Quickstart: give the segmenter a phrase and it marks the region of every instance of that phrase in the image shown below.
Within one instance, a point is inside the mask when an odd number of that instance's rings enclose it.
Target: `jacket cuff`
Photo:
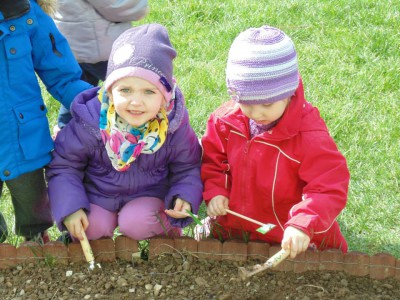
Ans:
[[[80,93],[88,89],[93,88],[93,86],[86,82],[81,80],[77,80],[72,85],[71,83],[68,89],[62,97],[62,101],[61,99],[59,99],[62,104],[68,109],[70,109],[71,104],[76,96]]]
[[[284,229],[285,229],[290,226],[298,229],[302,231],[306,234],[312,239],[313,238],[314,232],[313,225],[314,221],[312,216],[307,217],[303,216],[295,216],[288,220],[288,222],[284,225]]]
[[[206,203],[207,203],[213,198],[216,196],[220,195],[229,198],[230,194],[227,190],[223,188],[216,187],[211,189],[210,189],[204,192],[203,193],[203,198]]]

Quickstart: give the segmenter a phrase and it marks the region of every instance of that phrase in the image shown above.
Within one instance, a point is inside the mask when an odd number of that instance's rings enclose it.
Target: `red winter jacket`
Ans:
[[[249,236],[249,240],[262,240],[272,243],[280,243],[283,237],[283,231],[288,225],[300,229],[310,236],[311,240],[310,246],[315,246],[319,249],[330,248],[338,248],[347,253],[348,247],[336,219],[346,204],[349,180],[349,173],[345,159],[338,149],[317,109],[305,101],[303,88],[301,83],[278,124],[270,131],[250,138],[249,120],[232,101],[223,105],[210,116],[202,143],[204,150],[202,168],[202,178],[205,186],[203,196],[207,204],[214,196],[223,195],[229,198],[229,209],[264,223],[271,223],[277,226],[265,235],[255,231],[260,226],[232,215],[220,216],[216,219],[223,228],[214,229],[214,234],[225,238]]]

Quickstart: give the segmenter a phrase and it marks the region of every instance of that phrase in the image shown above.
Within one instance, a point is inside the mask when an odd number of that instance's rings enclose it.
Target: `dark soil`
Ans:
[[[150,261],[136,260],[131,263],[123,261],[117,261],[113,263],[102,263],[101,268],[90,272],[86,263],[79,263],[64,265],[47,263],[20,265],[16,268],[0,271],[0,299],[102,299],[219,299],[297,299],[301,300],[318,299],[400,299],[400,282],[395,279],[375,280],[365,277],[354,277],[342,272],[311,272],[301,273],[269,271],[256,275],[245,281],[241,280],[238,275],[238,266],[244,266],[250,268],[255,262],[240,263],[227,261],[206,261],[198,259],[190,255],[186,256],[176,254],[161,256]]]

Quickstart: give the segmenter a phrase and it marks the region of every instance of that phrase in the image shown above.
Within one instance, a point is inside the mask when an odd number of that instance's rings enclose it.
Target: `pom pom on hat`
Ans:
[[[229,94],[234,101],[245,104],[263,104],[275,102],[292,96],[295,92],[299,84],[299,76],[296,50],[292,41],[286,34],[278,29],[267,26],[263,26],[259,28],[251,28],[239,34],[232,44],[229,52],[226,70],[226,80]]]
[[[150,82],[158,88],[163,94],[166,100],[170,102],[173,92],[174,85],[173,74],[173,60],[176,56],[176,52],[170,42],[168,33],[165,27],[159,24],[147,24],[128,29],[124,32],[114,41],[108,64],[106,80],[104,84],[106,90],[109,90],[115,82],[123,78],[132,76],[144,79]]]

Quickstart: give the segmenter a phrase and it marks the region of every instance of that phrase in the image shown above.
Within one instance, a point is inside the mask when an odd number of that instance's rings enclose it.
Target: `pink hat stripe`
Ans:
[[[158,88],[163,94],[166,100],[169,101],[172,95],[172,92],[168,92],[163,84],[161,83],[159,75],[149,70],[143,68],[137,67],[128,66],[123,68],[115,69],[107,78],[104,85],[106,90],[112,87],[113,84],[120,79],[127,77],[138,77],[146,80],[150,82]]]

